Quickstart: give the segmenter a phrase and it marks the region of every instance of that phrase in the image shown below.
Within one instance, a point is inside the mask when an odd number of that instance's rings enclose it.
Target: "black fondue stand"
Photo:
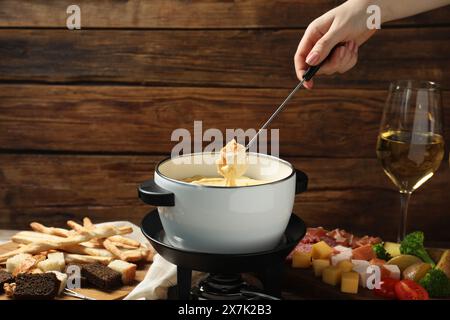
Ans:
[[[248,298],[270,298],[270,296],[281,298],[282,273],[286,257],[303,237],[306,231],[305,223],[293,213],[282,240],[278,246],[272,250],[258,253],[240,254],[219,254],[196,252],[184,250],[171,245],[167,240],[157,210],[153,210],[143,218],[141,229],[154,248],[163,258],[177,266],[177,284],[176,299],[186,300],[191,298],[204,299],[221,299],[238,300]],[[264,292],[259,292],[259,290],[243,281],[240,274],[246,272],[256,272],[261,275],[264,288]],[[210,273],[209,277],[200,282],[199,286],[191,290],[191,278],[193,270]]]

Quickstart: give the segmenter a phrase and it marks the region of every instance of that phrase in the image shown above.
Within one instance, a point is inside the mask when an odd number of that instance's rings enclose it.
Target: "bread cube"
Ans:
[[[352,271],[353,267],[353,263],[349,260],[341,260],[337,265],[338,268],[343,272],[348,272]]]
[[[108,267],[120,273],[122,277],[122,280],[123,284],[127,285],[132,283],[135,279],[137,266],[134,264],[125,261],[119,260],[115,260],[110,263],[109,263]]]
[[[312,261],[312,262],[314,273],[316,277],[321,277],[324,269],[330,266],[330,261],[327,259],[316,259]]]
[[[47,260],[40,261],[37,265],[37,266],[40,270],[44,272],[55,271],[62,271],[61,268],[60,263],[59,265],[58,261],[51,259],[45,259]]]
[[[341,278],[341,292],[354,294],[358,293],[359,279],[359,274],[355,272],[351,271],[349,272],[343,272]]]
[[[51,269],[53,270],[60,271],[64,270],[65,266],[65,260],[64,253],[60,252],[57,252],[53,253],[49,253],[47,256],[48,260],[50,260],[54,262],[58,267],[58,269]],[[46,271],[48,271],[47,269]]]
[[[311,252],[300,252],[296,251],[293,253],[292,260],[292,267],[295,268],[309,268],[311,265]]]
[[[21,253],[7,259],[6,264],[6,268],[7,272],[12,273],[14,273],[15,269],[24,261],[27,259],[32,258],[32,255],[27,253]]]
[[[325,283],[335,286],[339,284],[341,279],[342,274],[342,270],[340,269],[336,266],[330,266],[324,269],[323,268],[322,277],[322,281]]]
[[[327,259],[330,257],[333,252],[333,248],[329,246],[326,242],[322,241],[321,241],[317,243],[313,245],[312,244],[312,249],[311,254],[313,259]]]

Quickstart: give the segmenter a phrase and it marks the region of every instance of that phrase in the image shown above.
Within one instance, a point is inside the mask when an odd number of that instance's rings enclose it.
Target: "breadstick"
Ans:
[[[79,224],[74,221],[70,220],[68,220],[67,223],[68,226],[76,231],[83,231],[85,228]]]
[[[113,242],[108,239],[107,238],[104,242],[104,244],[105,248],[121,260],[128,261],[138,261],[142,259],[142,256],[140,251],[136,249],[134,250],[121,251]]]
[[[69,230],[63,229],[61,228],[47,227],[41,224],[36,222],[32,222],[30,225],[33,230],[39,232],[51,235],[54,235],[64,237],[68,237],[69,235]]]
[[[89,231],[85,230],[82,232],[71,236],[67,238],[61,238],[61,240],[53,242],[54,241],[47,241],[39,239],[22,247],[17,249],[0,255],[0,262],[4,261],[13,256],[20,253],[30,253],[34,254],[51,249],[58,249],[62,247],[88,241],[94,238],[107,238],[114,235],[122,234],[123,231],[113,226],[107,226],[103,227],[99,227]]]
[[[121,226],[123,227],[118,227],[118,230],[121,232],[119,233],[120,235],[129,234],[133,232],[133,231],[132,227],[128,226]]]
[[[76,245],[73,245],[62,247],[62,251],[63,250],[70,253],[80,254],[93,256],[114,257],[112,253],[105,249],[93,248],[86,247],[78,244],[74,244]]]
[[[122,249],[133,250],[137,249],[137,247],[117,242],[113,242],[118,248]]]
[[[5,261],[9,258],[18,254],[22,253],[26,253],[35,254],[52,248],[52,245],[49,243],[30,243],[26,245],[15,250],[10,251],[6,253],[0,255],[0,262]]]
[[[93,263],[97,262],[101,263],[105,265],[109,264],[115,258],[111,257],[93,256],[82,255],[78,254],[64,254],[65,258],[66,264],[73,263]]]
[[[26,244],[34,242],[48,242],[46,241],[54,242],[58,242],[68,238],[65,238],[53,235],[42,233],[31,231],[21,231],[14,235],[11,239],[12,241],[17,243]]]
[[[110,252],[117,257],[122,260],[125,260],[123,259],[122,258],[122,252],[113,242],[108,239],[104,239],[106,240],[103,242],[104,247]]]
[[[136,262],[145,259],[149,259],[149,252],[150,250],[146,248],[141,248],[130,250],[121,250],[116,246],[114,242],[113,242],[108,239],[107,238],[104,242],[104,244],[105,248],[121,260],[129,262]],[[152,255],[150,259],[154,258],[153,257]]]
[[[122,256],[122,260],[129,262],[135,262],[143,260],[143,256],[141,250],[137,249],[133,250],[127,250],[123,252]]]
[[[90,219],[91,218],[85,217],[83,219],[83,226],[86,228],[93,228],[95,227]]]
[[[90,239],[95,238],[107,238],[114,235],[118,235],[127,234],[132,232],[132,228],[128,226],[122,227],[116,227],[111,225],[107,225],[99,227],[88,228],[84,227],[77,223],[71,220],[66,223],[72,228],[79,234],[84,235],[89,235]]]
[[[120,235],[132,232],[132,227],[125,227],[119,228],[112,226],[107,226],[97,227],[91,230],[89,230],[73,222],[69,223],[80,230],[75,233],[70,232],[68,238],[59,237],[52,235],[46,235],[36,232],[21,234],[22,241],[28,241],[31,239],[25,240],[26,236],[33,236],[33,242],[27,244],[17,249],[0,255],[0,264],[16,254],[25,253],[34,254],[53,249],[59,249],[65,246],[77,244],[89,241],[94,238],[107,238],[116,235]],[[48,239],[52,236],[51,240]],[[16,237],[17,240],[20,237]]]
[[[103,243],[104,239],[99,239],[95,238],[85,242],[81,243],[81,245],[82,245],[89,248],[97,248],[104,249]]]
[[[118,246],[125,245],[132,248],[139,248],[140,246],[140,242],[137,241],[120,235],[116,235],[116,236],[109,237],[108,239],[115,243]]]

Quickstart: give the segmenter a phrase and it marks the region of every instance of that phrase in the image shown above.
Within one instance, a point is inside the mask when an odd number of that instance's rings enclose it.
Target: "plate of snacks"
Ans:
[[[369,236],[359,237],[341,229],[329,230],[319,228],[308,228],[306,235],[288,257],[292,267],[287,269],[287,277],[290,290],[299,292],[312,298],[347,299],[390,299],[409,300],[450,299],[450,249],[436,248],[429,248],[424,246],[424,232],[416,231],[409,234],[399,243],[393,242],[383,242],[381,238]]]
[[[155,253],[152,247],[141,233],[139,227],[129,222],[123,221],[97,224],[93,224],[89,218],[84,218],[82,224],[68,220],[68,229],[45,226],[37,222],[31,222],[31,231],[21,231],[13,235],[9,241],[0,245],[0,300],[11,299],[74,299],[115,300],[124,298],[143,280],[149,268]]]

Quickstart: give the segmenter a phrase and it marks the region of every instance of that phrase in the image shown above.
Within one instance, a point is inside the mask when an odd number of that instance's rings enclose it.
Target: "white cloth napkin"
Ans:
[[[155,254],[153,262],[143,281],[124,298],[124,300],[134,300],[139,299],[154,300],[167,299],[168,288],[177,284],[176,276],[177,266],[167,261],[158,254]]]
[[[156,253],[152,264],[143,281],[125,297],[124,300],[135,300],[139,299],[152,300],[163,300],[167,299],[168,288],[177,284],[177,266],[167,261],[160,255]],[[194,271],[192,274],[192,284],[195,285],[201,280],[204,275],[204,273]]]

